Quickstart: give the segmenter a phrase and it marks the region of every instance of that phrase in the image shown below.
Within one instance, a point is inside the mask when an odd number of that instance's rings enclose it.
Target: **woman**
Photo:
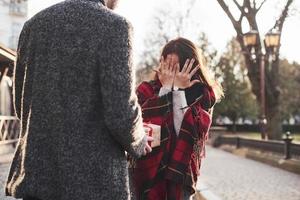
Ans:
[[[150,200],[175,200],[190,199],[195,192],[195,187],[199,174],[201,159],[204,155],[204,145],[211,122],[211,112],[214,104],[223,95],[221,87],[211,78],[202,61],[202,57],[198,48],[189,40],[183,38],[179,38],[169,42],[163,49],[159,68],[156,72],[155,80],[141,83],[137,89],[137,94],[142,111],[145,124],[152,124],[159,125],[161,129],[160,134],[160,145],[153,148],[151,153],[135,161],[133,173],[133,182],[137,199]]]

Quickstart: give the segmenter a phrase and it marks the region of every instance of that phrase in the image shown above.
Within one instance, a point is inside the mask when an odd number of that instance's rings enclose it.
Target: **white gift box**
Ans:
[[[152,137],[153,137],[154,141],[150,142],[149,141],[149,145],[153,148],[154,147],[160,146],[161,136],[161,126],[154,124],[148,123],[144,123],[144,129],[145,129],[147,134]]]

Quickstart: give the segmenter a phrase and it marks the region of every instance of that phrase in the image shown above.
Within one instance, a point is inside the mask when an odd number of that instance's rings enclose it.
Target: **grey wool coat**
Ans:
[[[136,157],[141,156],[146,142],[146,137],[142,125],[141,112],[134,90],[134,78],[132,66],[130,33],[131,27],[125,19],[109,10],[101,0],[67,0],[42,11],[25,23],[19,41],[17,62],[14,77],[14,96],[16,113],[21,122],[20,137],[11,167],[6,186],[6,194],[19,198],[30,196],[45,200],[129,200],[129,185],[127,165],[125,151]]]

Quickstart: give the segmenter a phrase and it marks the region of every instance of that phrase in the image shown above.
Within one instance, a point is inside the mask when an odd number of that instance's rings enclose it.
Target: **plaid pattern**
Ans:
[[[173,117],[172,92],[159,98],[158,94],[162,84],[158,81],[144,82],[138,86],[137,93],[142,110],[143,118],[145,122],[161,125],[161,146],[153,148],[151,153],[137,160],[136,160],[133,172],[133,180],[138,200],[178,200],[182,199],[183,189],[189,191],[192,195],[195,191],[194,188],[199,174],[201,159],[204,155],[204,145],[211,122],[211,117],[208,111],[213,105],[215,100],[213,91],[210,87],[202,85],[202,97],[193,102],[189,107],[185,113],[181,128],[178,137],[174,129]]]

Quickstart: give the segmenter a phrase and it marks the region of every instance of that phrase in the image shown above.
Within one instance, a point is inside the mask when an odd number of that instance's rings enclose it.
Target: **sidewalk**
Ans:
[[[197,188],[198,193],[195,195],[194,200],[223,200],[215,194],[205,185],[200,180],[197,184],[196,188]]]
[[[204,184],[206,189],[214,196],[206,198],[206,200],[282,200],[300,200],[300,192],[299,188],[300,184],[300,175],[285,171],[262,163],[241,157],[208,146],[207,149],[207,153],[202,165],[201,174],[199,184]],[[203,187],[201,192],[204,197],[205,191]]]
[[[14,154],[15,153],[10,153],[2,155],[0,153],[0,165],[3,165],[10,164],[13,158]]]
[[[7,197],[4,194],[4,187],[8,173],[11,161],[12,161],[14,153],[14,148],[10,145],[0,145],[0,200],[16,200],[15,198]]]
[[[6,197],[4,193],[4,186],[6,181],[6,177],[7,177],[10,164],[11,160],[13,155],[11,153],[11,155],[1,155],[0,158],[1,158],[0,165],[0,200],[17,200],[14,198],[10,197]],[[6,158],[4,159],[2,159],[3,156]],[[5,162],[2,162],[3,161]]]

